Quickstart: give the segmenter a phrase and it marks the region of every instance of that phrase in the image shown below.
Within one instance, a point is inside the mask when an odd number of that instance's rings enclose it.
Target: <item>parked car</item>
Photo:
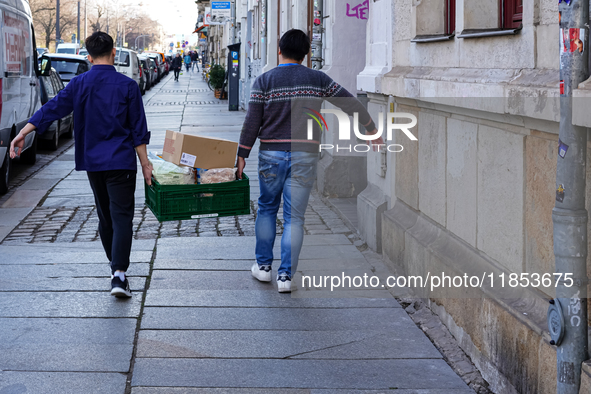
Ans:
[[[137,84],[140,85],[139,64],[138,56],[136,52],[132,50],[124,48],[116,48],[115,67],[117,71],[136,81]]]
[[[158,76],[157,80],[160,81],[160,79],[164,76],[165,72],[165,67],[163,63],[162,64],[161,56],[157,53],[149,53],[148,51],[147,55],[151,58],[153,59],[157,66],[158,72]]]
[[[63,135],[67,138],[73,138],[73,114],[71,113],[60,120],[54,122],[50,126],[43,134],[39,135],[40,140],[46,140],[48,148],[55,151],[59,146],[59,138]],[[48,75],[39,77],[40,87],[40,93],[41,105],[45,105],[48,101],[52,99],[64,88],[64,84],[53,67]]]
[[[46,48],[38,47],[37,49],[37,53],[39,56],[45,53],[48,53],[49,52],[48,48]]]
[[[0,194],[5,194],[8,190],[9,177],[12,161],[9,155],[9,148],[12,140],[40,106],[40,94],[38,76],[44,73],[49,73],[48,66],[42,72],[37,59],[35,35],[32,18],[28,0],[0,0],[1,20],[0,49],[4,54],[0,63],[0,98],[1,102],[0,111]],[[32,164],[36,162],[37,133],[30,133],[25,139],[24,148],[19,160],[21,163]],[[51,62],[46,57],[41,63],[46,66]]]
[[[155,85],[157,82],[158,84],[159,69],[154,58],[148,57],[148,61],[150,62],[150,66],[152,73],[152,85]]]
[[[77,43],[60,43],[62,44],[58,44],[56,49],[56,53],[61,54],[70,54],[77,55],[81,46]]]
[[[90,70],[92,64],[87,60],[85,56],[65,54],[57,54],[49,53],[51,54],[44,54],[51,59],[51,65],[58,73],[65,86],[74,77]]]
[[[88,54],[88,52],[86,48],[82,48],[80,49],[78,54],[82,56],[85,56],[85,58]]]
[[[163,52],[151,51],[147,51],[144,53],[151,54],[156,54],[160,55],[160,62],[163,66],[163,67],[162,71],[161,69],[162,75],[167,75],[169,71],[169,68],[168,63],[167,63],[165,54]]]
[[[152,80],[153,76],[153,72],[151,67],[150,65],[150,61],[148,57],[144,55],[140,55],[138,56],[143,73],[146,79],[146,85],[145,90],[149,90],[152,86],[153,84]]]

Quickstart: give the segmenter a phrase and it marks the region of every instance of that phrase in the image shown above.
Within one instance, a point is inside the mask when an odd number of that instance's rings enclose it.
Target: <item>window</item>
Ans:
[[[56,94],[55,88],[51,80],[51,76],[45,76],[41,77],[43,80],[43,85],[45,88],[46,94],[48,95],[48,99],[49,99],[53,98]]]
[[[74,48],[58,48],[56,53],[69,54],[76,54],[76,49]]]
[[[519,28],[522,22],[523,6],[523,0],[501,0],[502,12],[502,19],[503,23],[502,27],[508,29],[515,28]]]
[[[463,13],[464,30],[456,37],[460,38],[476,38],[511,35],[519,34],[522,27],[523,4],[523,0],[479,0],[475,2],[473,1],[464,2]]]
[[[455,6],[456,0],[446,0],[445,9],[445,35],[449,35],[453,34],[455,30],[456,8]]]
[[[416,36],[412,41],[417,43],[422,42],[426,42],[443,41],[451,39],[455,33],[456,5],[456,0],[421,0],[415,7],[416,27]]]
[[[50,75],[51,81],[52,85],[53,83],[54,94],[56,94],[61,91],[64,87],[63,83],[59,77],[58,78],[57,74],[52,72]]]
[[[130,52],[117,50],[116,53],[116,59],[115,63],[121,66],[128,67],[129,67],[130,63],[130,58],[129,53]]]

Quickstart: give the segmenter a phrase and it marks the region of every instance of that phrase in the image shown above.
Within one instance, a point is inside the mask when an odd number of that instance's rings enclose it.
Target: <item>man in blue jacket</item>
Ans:
[[[103,246],[111,265],[111,295],[125,298],[132,297],[126,273],[129,266],[133,232],[134,198],[137,171],[136,154],[139,158],[145,180],[151,185],[152,167],[148,159],[146,146],[150,140],[140,89],[135,81],[117,72],[113,65],[116,53],[112,38],[104,32],[96,32],[85,40],[89,59],[93,64],[91,70],[72,79],[65,88],[33,115],[29,122],[12,141],[10,152],[12,159],[22,152],[25,136],[34,131],[41,134],[55,121],[74,111],[75,161],[77,171],[86,171],[95,199],[99,221],[99,232]]]

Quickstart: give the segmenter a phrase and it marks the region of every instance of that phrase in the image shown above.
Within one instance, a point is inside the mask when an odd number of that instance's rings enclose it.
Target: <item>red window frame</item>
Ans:
[[[456,8],[456,0],[445,0],[445,35],[449,35],[453,34],[455,30]]]
[[[522,23],[523,7],[523,0],[500,0],[501,4],[500,11],[501,9],[501,28],[519,28]]]

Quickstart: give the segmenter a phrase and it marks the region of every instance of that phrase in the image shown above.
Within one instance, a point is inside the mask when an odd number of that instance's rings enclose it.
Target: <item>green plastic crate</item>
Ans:
[[[245,215],[250,213],[250,193],[249,178],[243,173],[243,179],[225,183],[192,185],[161,185],[152,178],[152,186],[145,185],[145,202],[160,222],[166,221],[196,219],[200,218]]]

